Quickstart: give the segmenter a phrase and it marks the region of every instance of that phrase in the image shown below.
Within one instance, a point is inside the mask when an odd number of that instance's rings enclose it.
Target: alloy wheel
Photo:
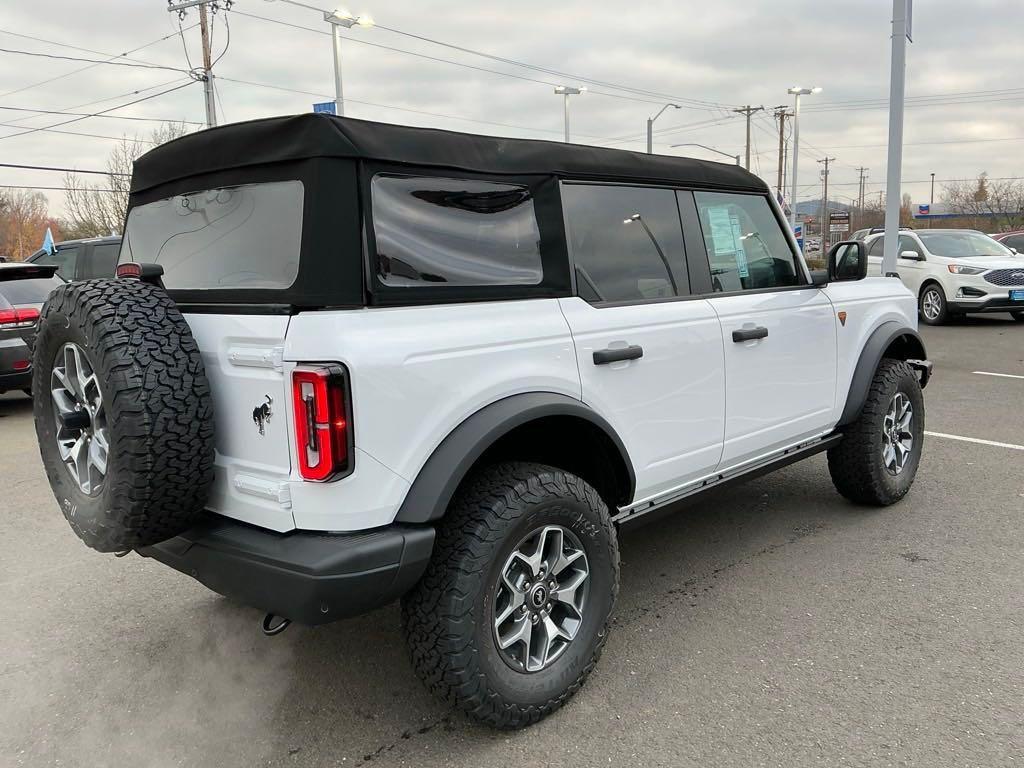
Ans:
[[[922,309],[923,313],[927,319],[933,321],[937,320],[940,315],[942,307],[942,297],[935,288],[929,288],[925,293],[922,300]]]
[[[99,492],[106,474],[109,445],[105,407],[97,376],[84,350],[75,343],[65,343],[57,353],[51,373],[51,397],[56,428],[56,441],[60,457],[75,482],[84,494],[93,495]]]
[[[907,395],[902,392],[897,392],[891,401],[883,422],[883,461],[888,472],[893,475],[899,475],[905,468],[913,451],[914,439],[912,431],[913,421],[913,407]]]

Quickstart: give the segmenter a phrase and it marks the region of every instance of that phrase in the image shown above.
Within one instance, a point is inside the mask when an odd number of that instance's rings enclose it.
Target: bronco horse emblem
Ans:
[[[260,405],[253,410],[252,417],[254,422],[257,426],[261,436],[265,435],[265,426],[271,419],[273,415],[272,407],[273,403],[273,399],[270,395],[265,395],[266,402]]]

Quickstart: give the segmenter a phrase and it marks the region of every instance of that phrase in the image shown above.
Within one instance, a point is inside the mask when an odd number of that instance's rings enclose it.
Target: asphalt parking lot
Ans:
[[[852,507],[833,491],[822,456],[718,494],[622,538],[622,587],[614,630],[597,671],[566,709],[528,731],[501,734],[475,726],[428,696],[407,664],[396,607],[318,629],[294,627],[276,639],[259,634],[260,613],[230,603],[176,572],[134,555],[119,560],[84,548],[66,525],[45,482],[35,444],[29,400],[19,393],[0,397],[0,598],[0,765],[121,766],[388,766],[623,765],[662,766],[999,766],[1024,764],[1024,451],[1011,446],[1024,444],[1024,325],[999,314],[922,331],[937,373],[926,393],[928,431],[1010,445],[969,442],[929,434],[918,479],[907,500],[887,510]]]

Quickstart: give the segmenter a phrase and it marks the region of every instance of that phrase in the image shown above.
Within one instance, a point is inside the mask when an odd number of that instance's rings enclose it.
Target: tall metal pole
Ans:
[[[933,171],[930,175],[931,179],[929,205],[929,211],[928,228],[931,228],[933,219],[931,218],[934,214],[933,208],[934,204],[934,192],[935,174]]]
[[[647,119],[647,153],[652,155],[653,149],[653,127],[654,121],[658,119],[669,107],[680,109],[679,105],[672,103],[667,103],[655,115]]]
[[[332,41],[334,68],[335,94],[335,100],[336,114],[339,116],[344,116],[344,103],[342,77],[342,37],[339,24],[332,23]]]
[[[795,102],[793,120],[793,124],[792,175],[791,182],[792,188],[790,205],[791,207],[791,226],[795,232],[797,213],[797,191],[798,169],[799,135],[800,100],[801,94],[799,92],[795,94]]]
[[[570,143],[570,122],[569,99],[569,94],[567,91],[564,95],[564,139],[565,143]]]
[[[828,192],[829,164],[836,159],[827,157],[817,162],[824,164],[823,177],[824,186],[822,199],[821,216],[822,250],[826,248],[826,238],[830,235],[829,222]]]
[[[199,12],[202,48],[204,82],[204,97],[207,128],[215,127],[217,123],[211,56],[209,27],[206,3],[200,3]]]
[[[889,105],[889,122],[886,197],[885,228],[883,250],[882,275],[896,274],[901,201],[901,181],[906,55],[906,45],[910,29],[911,0],[893,0],[892,10],[891,66]]]

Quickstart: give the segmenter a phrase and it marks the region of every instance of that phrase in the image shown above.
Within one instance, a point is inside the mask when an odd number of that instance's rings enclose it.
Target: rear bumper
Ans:
[[[28,370],[11,373],[0,373],[0,393],[8,391],[21,390],[30,389],[32,381],[32,371],[30,367]]]
[[[139,549],[139,554],[150,557],[195,578],[214,591],[245,604],[308,625],[321,624],[362,613],[392,602],[410,589],[422,575],[429,561],[435,536],[434,527],[395,525],[366,532],[334,534],[302,531],[278,533],[210,514],[191,530],[157,545]]]
[[[30,387],[32,378],[31,364],[27,369],[15,370],[15,365],[27,361],[31,361],[32,355],[28,345],[20,338],[0,339],[0,392],[11,390],[25,389]]]

